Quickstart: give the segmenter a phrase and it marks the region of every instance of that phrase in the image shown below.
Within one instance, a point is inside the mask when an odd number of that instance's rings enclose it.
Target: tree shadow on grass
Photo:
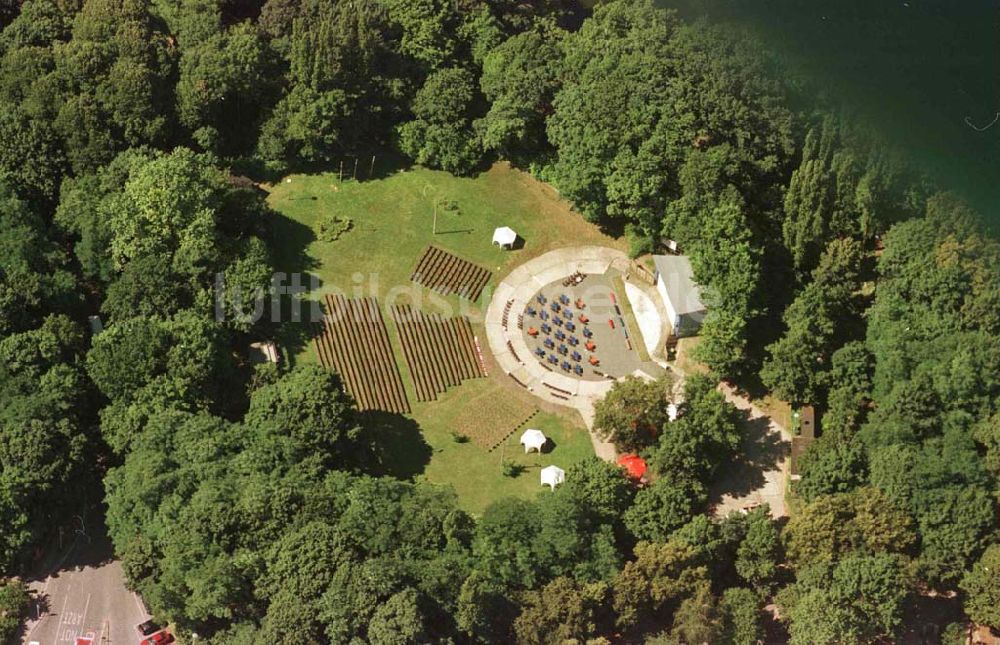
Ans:
[[[309,343],[315,332],[314,325],[321,311],[319,306],[313,304],[313,293],[323,286],[315,272],[320,266],[320,261],[308,254],[308,247],[317,237],[311,228],[272,209],[268,243],[272,251],[275,270],[285,274],[282,285],[298,292],[281,294],[277,311],[272,311],[272,302],[265,303],[265,320],[261,322],[261,331],[267,336],[276,340],[290,362]]]
[[[410,160],[395,151],[375,149],[370,151],[335,156],[325,161],[291,164],[281,174],[282,176],[290,174],[309,174],[330,173],[337,176],[338,181],[342,175],[344,183],[352,181],[361,182],[384,179],[393,175],[410,169],[413,165]],[[277,181],[281,177],[272,173],[263,177],[270,181]]]
[[[372,466],[373,474],[394,477],[400,479],[412,479],[424,472],[432,457],[432,448],[425,441],[419,426],[415,421],[402,415],[380,411],[364,411],[359,414],[360,422],[368,435],[372,448]]]
[[[711,492],[712,502],[717,503],[725,495],[744,497],[764,486],[766,482],[765,474],[772,471],[778,471],[790,452],[790,443],[784,440],[779,432],[771,432],[768,417],[762,417],[751,419],[747,416],[741,425],[742,431],[742,440],[739,452],[728,462],[721,466]]]

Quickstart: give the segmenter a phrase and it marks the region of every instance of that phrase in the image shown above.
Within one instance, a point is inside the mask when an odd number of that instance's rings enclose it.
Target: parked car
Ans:
[[[140,642],[140,645],[165,645],[174,641],[174,637],[166,630],[162,630],[153,634]]]
[[[141,636],[148,636],[152,634],[161,630],[162,628],[158,625],[151,619],[137,625],[136,627]]]

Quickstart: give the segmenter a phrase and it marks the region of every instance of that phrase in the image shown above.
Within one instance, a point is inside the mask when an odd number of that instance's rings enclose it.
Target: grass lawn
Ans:
[[[633,347],[642,362],[648,362],[651,360],[640,330],[639,326],[630,302],[627,296],[623,279],[619,274],[612,279],[612,284],[616,299],[620,309]]]
[[[279,268],[308,271],[319,277],[325,290],[337,288],[350,292],[358,286],[384,297],[393,288],[417,289],[409,278],[423,249],[432,244],[494,271],[491,286],[510,269],[551,249],[573,245],[598,244],[624,249],[624,242],[608,237],[571,210],[551,188],[501,164],[475,178],[463,178],[420,168],[399,171],[383,179],[339,184],[336,173],[290,176],[273,187],[267,202],[285,217],[276,223],[273,248]],[[325,213],[351,217],[355,228],[334,243],[318,242],[314,232]],[[514,229],[526,241],[523,249],[507,252],[491,244],[494,228],[506,225]],[[432,234],[434,200],[454,202],[456,211],[438,207],[438,235]],[[488,293],[484,292],[479,305],[488,304]],[[457,307],[459,299],[453,296],[445,299]]]
[[[510,495],[530,496],[540,490],[537,469],[552,464],[566,467],[594,453],[586,430],[575,411],[558,409],[539,412],[528,425],[541,429],[556,442],[551,454],[523,456],[517,443],[519,431],[510,438],[502,453],[529,468],[515,479],[501,475],[501,448],[489,453],[473,443],[456,443],[448,425],[471,399],[480,396],[523,396],[541,408],[545,405],[511,383],[492,363],[482,326],[482,315],[497,282],[518,264],[557,247],[593,244],[625,249],[625,242],[608,237],[571,210],[551,188],[502,164],[476,177],[464,178],[420,168],[406,169],[370,181],[339,183],[336,173],[289,176],[271,187],[268,202],[279,215],[274,222],[271,245],[278,271],[309,273],[319,278],[320,288],[312,297],[339,290],[350,296],[376,296],[380,302],[413,411],[400,427],[416,426],[429,448],[429,462],[413,450],[413,455],[396,455],[406,475],[431,482],[454,485],[464,508],[478,514],[494,499]],[[422,305],[436,313],[469,315],[486,357],[491,377],[468,381],[431,403],[417,403],[412,380],[402,358],[398,335],[386,309],[390,302]],[[478,303],[436,295],[410,281],[410,275],[424,249],[432,244],[492,270],[493,276]],[[315,360],[305,325],[285,323],[278,339],[291,362]],[[353,229],[334,242],[319,242],[315,232],[326,213],[353,219]],[[523,248],[507,252],[491,245],[493,230],[499,226],[511,226],[525,241]],[[431,232],[435,200],[455,204],[455,211],[439,206],[437,236]]]
[[[594,454],[589,435],[575,411],[541,411],[511,434],[502,446],[488,453],[473,442],[457,443],[454,439],[450,422],[463,409],[463,401],[480,396],[528,396],[502,386],[491,379],[479,379],[450,390],[437,402],[419,405],[412,416],[419,422],[425,441],[431,446],[432,456],[422,476],[426,481],[451,485],[458,491],[461,506],[470,513],[480,514],[491,501],[508,496],[532,497],[542,490],[539,478],[540,469],[553,464],[565,469],[569,466]],[[524,429],[529,427],[541,429],[551,441],[545,454],[531,453],[526,455],[518,442]],[[502,476],[501,460],[507,460],[525,467],[519,476],[513,478]]]

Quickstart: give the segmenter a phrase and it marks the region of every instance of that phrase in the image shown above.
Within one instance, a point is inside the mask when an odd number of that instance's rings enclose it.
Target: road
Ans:
[[[105,542],[89,543],[83,538],[78,538],[77,543],[68,550],[62,563],[49,576],[28,582],[34,598],[22,641],[25,645],[35,640],[41,645],[72,645],[78,636],[91,636],[95,645],[134,645],[140,641],[135,626],[149,617],[140,599],[125,587],[125,580],[120,563],[109,558],[110,548]]]
[[[742,429],[743,437],[739,463],[729,465],[713,485],[710,496],[714,503],[716,515],[723,516],[732,512],[766,503],[770,506],[771,516],[777,518],[787,515],[785,503],[786,484],[790,465],[790,450],[792,435],[776,421],[766,414],[728,383],[721,383],[718,387],[728,401],[746,414]]]

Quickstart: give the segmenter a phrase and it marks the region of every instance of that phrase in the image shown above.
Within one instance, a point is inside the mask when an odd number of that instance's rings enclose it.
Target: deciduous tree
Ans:
[[[614,384],[608,394],[595,405],[595,416],[594,427],[605,439],[614,442],[617,448],[624,452],[637,451],[654,443],[668,420],[667,408],[669,404],[668,391],[670,384],[669,380],[650,381],[630,376]]]
[[[964,607],[966,612],[976,623],[990,626],[996,628],[1000,627],[1000,587],[996,584],[997,576],[1000,571],[1000,545],[994,544],[987,548],[982,555],[965,574],[961,582],[961,587],[965,594]]]

